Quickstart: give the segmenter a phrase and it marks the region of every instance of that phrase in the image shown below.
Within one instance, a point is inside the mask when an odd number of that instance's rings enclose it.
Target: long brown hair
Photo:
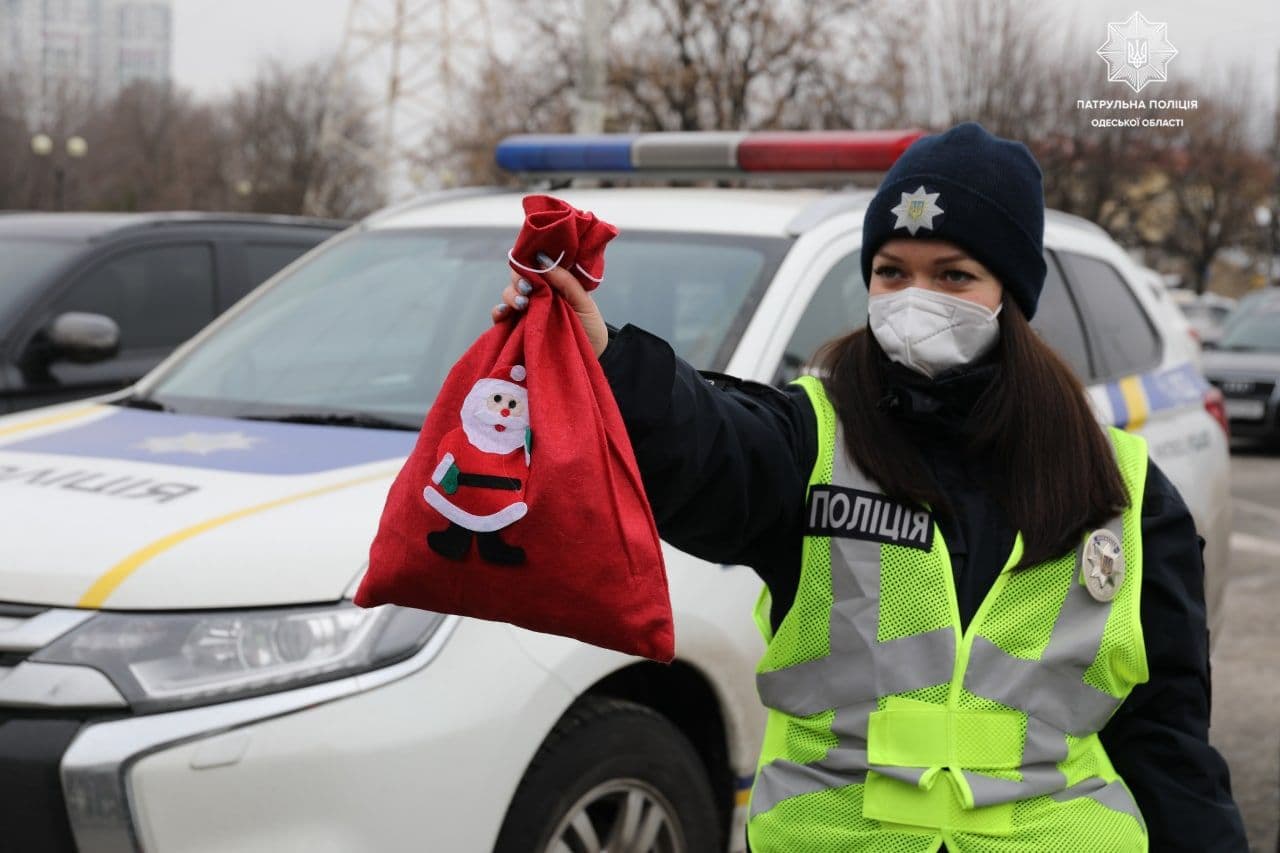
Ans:
[[[1035,565],[1073,549],[1087,530],[1102,526],[1130,503],[1109,441],[1095,417],[1082,384],[1058,355],[1037,336],[1012,298],[1005,293],[995,357],[1002,370],[974,406],[970,452],[983,453],[992,466],[989,488],[1015,529],[1022,532],[1024,549],[1020,567]],[[843,427],[847,451],[856,464],[891,497],[917,505],[928,505],[945,514],[952,512],[950,503],[938,488],[921,455],[878,404],[884,394],[881,377],[882,349],[866,327],[826,343],[813,359]]]

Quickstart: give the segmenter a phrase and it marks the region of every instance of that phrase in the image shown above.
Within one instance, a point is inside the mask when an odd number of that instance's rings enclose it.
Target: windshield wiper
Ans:
[[[240,415],[238,419],[286,423],[337,426],[408,431],[417,431],[421,426],[363,413],[322,412],[320,413],[289,413],[277,415]]]
[[[114,405],[130,408],[152,411],[171,412],[176,411],[168,406],[154,399],[135,394],[133,394],[113,402]]]

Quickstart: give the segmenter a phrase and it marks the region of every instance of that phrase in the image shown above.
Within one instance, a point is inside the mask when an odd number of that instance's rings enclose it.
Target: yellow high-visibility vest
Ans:
[[[819,450],[810,480],[801,574],[795,600],[776,632],[770,631],[767,589],[755,613],[768,645],[757,671],[758,690],[770,713],[749,809],[748,836],[753,853],[929,853],[945,842],[951,853],[1096,850],[1120,853],[1147,851],[1147,833],[1140,811],[1096,735],[1134,687],[1149,678],[1139,611],[1142,574],[1141,509],[1148,457],[1144,439],[1115,429],[1109,433],[1130,501],[1128,509],[1059,558],[1014,571],[1022,553],[1022,536],[967,629],[962,631],[947,545],[930,514],[888,498],[848,458],[837,416],[818,379],[800,379],[817,413]]]

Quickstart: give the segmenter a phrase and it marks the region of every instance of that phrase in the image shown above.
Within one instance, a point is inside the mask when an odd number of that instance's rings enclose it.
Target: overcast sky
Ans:
[[[201,94],[218,94],[251,77],[261,60],[274,56],[290,63],[333,54],[340,46],[349,0],[175,0],[175,76],[179,83]],[[1073,15],[1085,32],[1096,32],[1098,46],[1106,39],[1106,23],[1124,20],[1137,9],[1150,21],[1168,23],[1168,40],[1180,51],[1168,67],[1171,81],[1181,74],[1205,73],[1241,57],[1255,60],[1262,90],[1269,93],[1275,86],[1277,54],[1280,50],[1280,0],[1076,0]],[[1123,97],[1129,91],[1123,84],[1114,83],[1115,97]],[[1036,0],[1047,8],[1061,8],[1060,0]],[[1143,97],[1158,96],[1158,83],[1144,90]],[[1081,58],[1104,68],[1102,60],[1094,55]],[[1109,93],[1109,89],[1083,95],[1097,97]]]

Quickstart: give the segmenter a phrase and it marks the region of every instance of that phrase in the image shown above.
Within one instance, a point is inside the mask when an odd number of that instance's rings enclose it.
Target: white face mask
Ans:
[[[931,378],[948,369],[969,363],[987,353],[998,340],[1000,307],[993,311],[968,300],[914,286],[893,293],[873,296],[869,300],[869,324],[872,333],[890,359]]]

